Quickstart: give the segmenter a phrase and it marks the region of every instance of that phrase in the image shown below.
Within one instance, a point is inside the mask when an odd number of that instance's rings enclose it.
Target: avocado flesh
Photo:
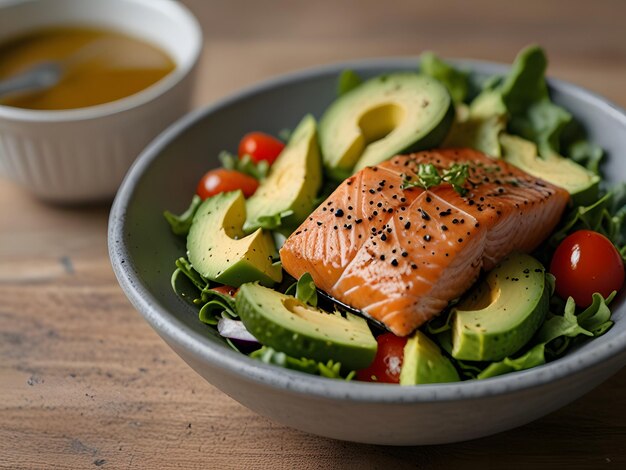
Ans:
[[[587,205],[597,200],[600,177],[590,172],[572,160],[562,157],[555,153],[546,158],[539,157],[536,144],[516,136],[501,134],[500,139],[504,160],[514,165],[530,174],[567,190],[576,204]]]
[[[261,225],[262,217],[272,217],[291,212],[281,222],[281,229],[288,233],[304,221],[314,208],[314,202],[322,183],[321,157],[317,140],[316,120],[310,115],[306,115],[294,131],[286,146],[272,166],[266,179],[262,181],[256,192],[246,201],[247,217],[244,230],[248,232],[258,229]]]
[[[448,92],[442,84],[430,77],[413,73],[394,73],[368,80],[336,100],[326,111],[320,121],[320,141],[325,170],[331,178],[340,180],[367,166],[378,164],[402,152],[436,147],[444,138],[454,118],[454,109]]]
[[[497,361],[516,353],[531,339],[543,321],[548,310],[550,293],[546,283],[544,266],[528,254],[512,253],[488,274],[485,280],[471,290],[465,298],[452,311],[452,349],[451,354],[455,359],[477,361]]]
[[[374,359],[377,349],[377,343],[366,322],[363,318],[347,313],[345,318],[337,312],[331,313],[305,305],[295,298],[261,286],[255,283],[249,283],[241,286],[236,296],[236,304],[237,310],[247,329],[264,345],[296,358],[306,358],[324,362],[331,360],[339,362],[348,370],[355,370],[367,367]]]
[[[260,229],[246,237],[242,229],[246,217],[245,200],[241,190],[217,195],[204,201],[200,206],[193,220],[187,240],[188,257],[194,268],[204,277],[213,281],[237,287],[246,282],[258,281],[264,285],[270,286],[282,280],[282,270],[279,264],[274,264],[272,258],[276,251],[271,234]]]
[[[400,385],[416,385],[420,384],[454,382],[460,381],[459,375],[449,359],[442,354],[438,346],[423,333],[418,330],[409,338],[404,348],[404,355],[402,367],[400,375]]]

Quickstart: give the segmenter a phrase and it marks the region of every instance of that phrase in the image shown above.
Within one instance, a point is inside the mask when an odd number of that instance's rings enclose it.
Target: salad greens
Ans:
[[[170,225],[172,231],[175,235],[184,236],[188,234],[191,225],[196,212],[202,201],[198,195],[194,195],[189,207],[181,215],[176,215],[167,210],[163,213],[165,218]]]
[[[313,307],[317,307],[318,300],[316,287],[313,281],[312,276],[308,273],[304,273],[297,282],[291,285],[285,292],[285,294],[294,296],[303,303]]]
[[[626,184],[622,183],[613,186],[597,201],[587,206],[575,206],[566,214],[548,242],[548,247],[553,249],[568,235],[579,230],[586,229],[595,231],[607,237],[618,249],[626,261],[626,224],[624,223],[626,215]]]
[[[421,72],[438,80],[448,89],[452,98],[455,103],[463,103],[469,95],[470,82],[468,73],[454,68],[439,58],[432,52],[426,52],[421,55],[420,66]]]
[[[337,92],[338,96],[344,95],[353,89],[359,86],[363,81],[358,74],[356,74],[353,70],[347,69],[340,74],[338,79],[337,88]]]
[[[457,122],[446,138],[446,143],[469,142],[470,146],[496,157],[502,156],[499,137],[503,133],[519,136],[537,145],[538,158],[549,159],[556,156],[570,159],[594,174],[601,176],[601,163],[605,153],[600,147],[588,141],[581,126],[568,111],[552,102],[545,79],[547,63],[544,51],[537,45],[523,50],[517,57],[509,73],[479,81],[467,71],[457,69],[430,52],[422,54],[419,71],[436,79],[446,87],[456,107]],[[445,355],[464,379],[485,379],[512,372],[533,368],[560,357],[587,338],[597,337],[607,332],[613,324],[609,306],[617,292],[605,298],[599,293],[593,294],[593,303],[585,309],[577,308],[572,298],[562,299],[554,293],[554,277],[548,274],[546,280],[550,289],[550,308],[545,318],[530,341],[512,356],[496,361],[471,361],[455,359],[451,354],[452,308],[459,299],[452,301],[444,312],[424,325],[422,331],[442,348]],[[606,236],[618,249],[626,261],[626,183],[611,186],[602,182],[597,200],[581,205],[574,201],[551,236],[534,255],[546,266],[557,246],[570,234],[582,229],[592,230]],[[238,320],[237,304],[232,296],[213,289],[212,282],[198,273],[185,257],[177,259],[171,282],[175,291],[198,307],[199,321],[214,327],[222,318]],[[260,344],[249,356],[265,363],[329,378],[351,380],[357,372],[343,370],[340,361],[321,362],[307,358],[295,358],[273,348]],[[463,187],[469,177],[469,164],[461,163],[440,171],[432,164],[418,164],[418,179],[405,179],[401,188],[419,187],[426,189],[447,182],[462,196],[468,190]],[[306,273],[297,280],[284,280],[275,290],[294,297],[303,304],[316,307],[325,301],[324,295],[320,299],[312,276]],[[249,155],[240,157],[223,151],[219,156],[223,168],[238,171],[261,181],[267,177],[270,166],[267,161],[254,162]],[[178,216],[166,210],[164,216],[176,236],[187,236],[201,200],[198,196],[194,196],[188,209]],[[270,216],[263,216],[258,219],[258,226],[282,241],[289,234],[283,224],[294,212],[290,210]],[[364,81],[352,70],[344,70],[338,78],[337,93],[340,97],[359,87]],[[326,199],[338,185],[326,177],[314,203],[315,207]],[[230,339],[226,339],[231,348],[240,350]],[[290,132],[286,129],[282,138],[288,141]]]
[[[250,357],[258,359],[267,364],[271,364],[286,368],[324,377],[334,379],[343,379],[349,382],[355,375],[355,371],[351,371],[346,374],[342,374],[341,369],[341,363],[330,361],[326,363],[319,362],[309,359],[304,358],[298,359],[291,357],[270,347],[263,346],[262,348],[251,353]]]
[[[252,177],[258,180],[262,180],[266,177],[269,170],[269,165],[267,161],[263,160],[255,163],[249,155],[245,155],[240,158],[238,156],[226,151],[222,151],[218,156],[223,168],[230,170],[235,170]]]

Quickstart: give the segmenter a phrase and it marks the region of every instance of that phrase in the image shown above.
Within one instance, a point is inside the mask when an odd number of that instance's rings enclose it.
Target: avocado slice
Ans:
[[[457,106],[456,118],[447,136],[441,145],[442,148],[456,148],[469,147],[493,157],[501,157],[501,152],[499,136],[505,129],[507,120],[507,111],[502,100],[500,93],[492,90],[486,90],[476,97],[469,106],[461,104]]]
[[[296,358],[306,358],[324,362],[331,360],[339,362],[348,370],[362,369],[370,365],[374,358],[377,350],[377,343],[364,319],[348,312],[344,318],[339,312],[330,313],[308,306],[295,298],[261,286],[256,283],[248,283],[241,286],[236,296],[236,309],[249,332],[264,345]]]
[[[453,382],[460,381],[458,373],[449,359],[442,354],[438,346],[423,333],[417,330],[408,340],[404,348],[404,354],[403,363],[400,375],[400,385],[416,385],[420,384]]]
[[[188,257],[196,271],[209,280],[233,286],[238,286],[244,283],[254,281],[270,286],[282,279],[281,265],[273,262],[273,256],[276,252],[272,235],[260,229],[246,237],[242,229],[246,215],[245,200],[241,191],[219,194],[205,200],[198,209],[192,223],[187,240]]]
[[[567,190],[576,204],[581,205],[586,205],[590,204],[598,199],[598,193],[600,177],[594,174],[572,160],[553,153],[544,158],[538,155],[537,146],[532,142],[513,135],[501,134],[500,139],[504,160],[514,165],[530,174]]]
[[[279,218],[281,231],[289,233],[302,223],[314,208],[314,202],[322,183],[321,157],[317,140],[316,120],[310,115],[306,115],[292,134],[285,148],[271,167],[267,178],[263,180],[255,193],[246,201],[247,219],[243,229],[247,232],[255,230],[262,226],[264,218]]]
[[[320,140],[325,170],[331,178],[341,180],[369,165],[376,165],[402,152],[436,147],[444,138],[454,118],[454,108],[448,91],[440,82],[428,76],[415,73],[402,72],[376,77],[365,82],[334,101],[324,114],[319,124]]]
[[[539,262],[529,255],[520,253],[512,253],[487,275],[486,279],[473,288],[468,294],[452,311],[452,355],[455,359],[477,361],[498,361],[519,351],[533,336],[543,321],[549,307],[550,290],[546,283],[545,269]]]

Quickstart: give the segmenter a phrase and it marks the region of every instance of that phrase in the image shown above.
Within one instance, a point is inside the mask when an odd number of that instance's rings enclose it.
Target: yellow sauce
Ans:
[[[175,68],[175,64],[170,56],[158,48],[142,40],[112,31],[83,27],[73,27],[69,26],[38,30],[12,39],[0,45],[0,80],[16,75],[39,63],[51,60],[63,60],[66,72],[60,82],[47,90],[34,93],[13,94],[0,98],[1,105],[40,110],[57,110],[87,107],[114,101],[134,94],[158,82]]]

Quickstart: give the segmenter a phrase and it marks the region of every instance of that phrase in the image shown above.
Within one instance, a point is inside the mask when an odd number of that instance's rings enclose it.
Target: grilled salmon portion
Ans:
[[[567,192],[501,161],[492,159],[476,151],[467,149],[444,149],[395,157],[375,167],[367,167],[343,182],[286,241],[280,252],[283,268],[296,278],[309,271],[318,287],[339,300],[361,310],[399,336],[405,336],[441,312],[450,301],[458,297],[472,285],[483,268],[489,270],[512,251],[532,251],[550,234],[558,222],[569,199]],[[431,163],[441,171],[456,163],[467,163],[469,175],[464,185],[466,191],[463,196],[447,183],[424,189],[415,186],[403,189],[403,184],[417,180],[419,165]]]

